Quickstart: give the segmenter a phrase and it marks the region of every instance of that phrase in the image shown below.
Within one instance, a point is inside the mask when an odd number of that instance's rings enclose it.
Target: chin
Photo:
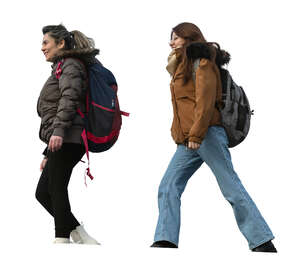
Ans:
[[[47,63],[48,62],[52,62],[52,58],[46,58]]]

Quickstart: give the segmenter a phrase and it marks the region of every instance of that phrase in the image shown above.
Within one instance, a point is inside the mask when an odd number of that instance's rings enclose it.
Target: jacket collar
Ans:
[[[99,54],[99,49],[89,48],[85,48],[83,49],[77,49],[63,50],[58,53],[53,59],[53,65],[57,64],[60,61],[65,58],[72,57],[77,58],[84,62],[86,64],[94,63],[97,59],[94,57]]]
[[[166,68],[169,73],[170,73],[171,77],[174,75],[178,66],[182,60],[183,54],[183,48],[176,48],[178,49],[173,49],[168,57],[168,64]]]

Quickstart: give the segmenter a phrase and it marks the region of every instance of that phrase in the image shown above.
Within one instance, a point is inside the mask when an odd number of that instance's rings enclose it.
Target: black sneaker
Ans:
[[[271,241],[271,240],[251,250],[254,252],[268,252],[277,253],[277,251],[275,247]]]
[[[153,243],[150,247],[166,248],[178,248],[177,245],[174,244],[168,241],[163,240],[161,241],[157,241]]]

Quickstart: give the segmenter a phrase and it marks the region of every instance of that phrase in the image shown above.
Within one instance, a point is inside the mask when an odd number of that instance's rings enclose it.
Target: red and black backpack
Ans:
[[[82,135],[83,142],[85,146],[88,163],[89,165],[89,151],[96,153],[105,151],[111,148],[117,140],[119,135],[122,123],[122,115],[129,116],[129,114],[120,110],[117,94],[118,87],[114,75],[99,62],[85,66],[88,76],[88,88],[86,94],[86,113],[79,109],[77,111],[83,119],[85,124],[81,137]],[[56,71],[56,78],[59,79],[62,72],[61,68],[66,58],[58,63]],[[92,180],[93,178],[88,165],[86,173]]]

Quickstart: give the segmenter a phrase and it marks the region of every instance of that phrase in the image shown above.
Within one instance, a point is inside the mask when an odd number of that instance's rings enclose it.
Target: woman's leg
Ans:
[[[49,195],[48,188],[49,177],[48,174],[48,165],[47,162],[43,170],[37,186],[36,192],[35,194],[36,198],[45,209],[53,216],[53,212],[50,194]]]
[[[181,203],[180,199],[183,192],[189,179],[193,174],[201,165],[203,162],[196,152],[190,149],[186,149],[185,145],[178,145],[177,149],[168,167],[160,184],[159,189],[158,196],[159,216],[154,239],[155,242],[165,240],[178,245],[180,225],[180,207]]]
[[[69,201],[68,194],[68,189],[67,189],[73,168],[80,160],[84,154],[84,147],[79,144],[64,143],[59,151],[49,153],[47,165],[48,169],[48,191],[50,195],[52,208],[52,213],[54,217],[55,221],[55,237],[69,238],[70,232],[77,227],[76,226],[80,225],[72,213]]]
[[[253,201],[245,189],[233,168],[230,154],[228,148],[228,140],[225,131],[222,127],[210,127],[203,142],[197,152],[208,165],[211,169],[216,177],[219,186],[225,198],[232,206],[239,229],[247,239],[250,249],[252,249],[274,238],[273,234]]]

